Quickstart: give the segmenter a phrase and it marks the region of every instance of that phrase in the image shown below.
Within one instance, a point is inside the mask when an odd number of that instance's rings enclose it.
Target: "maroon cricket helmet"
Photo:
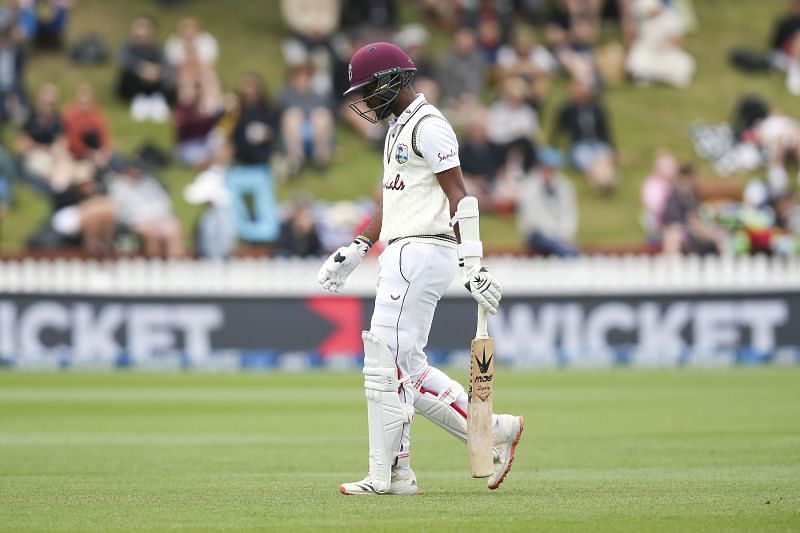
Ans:
[[[354,111],[367,120],[374,123],[389,116],[391,112],[391,104],[402,88],[408,86],[413,78],[416,68],[410,57],[400,48],[390,43],[384,42],[379,42],[365,45],[355,53],[351,59],[348,69],[350,87],[343,95],[349,95],[358,90],[369,89],[362,94],[363,98],[350,104]],[[366,109],[361,109],[360,105],[374,96],[378,97],[381,102],[373,106],[366,105]],[[375,118],[368,116],[370,112],[375,112]]]

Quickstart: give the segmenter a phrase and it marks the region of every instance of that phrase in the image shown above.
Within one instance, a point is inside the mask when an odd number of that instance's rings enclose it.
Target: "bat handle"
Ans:
[[[476,338],[480,339],[484,339],[489,338],[488,331],[488,313],[482,306],[478,305],[477,323],[476,334]]]

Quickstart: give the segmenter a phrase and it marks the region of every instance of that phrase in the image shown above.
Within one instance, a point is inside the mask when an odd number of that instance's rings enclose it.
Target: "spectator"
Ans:
[[[766,154],[768,163],[768,170],[767,179],[771,196],[776,197],[785,194],[789,187],[787,164],[790,160],[800,161],[800,122],[781,113],[775,112],[760,122],[755,128],[755,137]],[[796,178],[800,183],[800,170]]]
[[[487,134],[495,154],[494,160],[501,166],[508,165],[509,153],[513,148],[522,155],[523,172],[527,172],[532,165],[535,157],[534,152],[534,139],[538,133],[538,120],[536,112],[525,103],[526,89],[525,83],[520,78],[512,77],[504,81],[501,98],[490,107],[488,115]]]
[[[503,37],[503,29],[498,19],[494,18],[479,18],[477,25],[477,39],[479,48],[481,49],[488,64],[494,66],[496,63],[498,54],[504,42]]]
[[[575,242],[578,224],[577,208],[574,190],[568,179],[561,174],[562,158],[557,150],[544,146],[537,152],[537,163],[534,171],[526,176],[520,184],[518,208],[518,223],[531,251],[547,256],[572,257],[578,254]]]
[[[567,73],[571,79],[578,80],[590,86],[594,89],[599,89],[602,84],[594,53],[593,42],[596,36],[595,26],[591,19],[583,16],[571,17],[564,11],[548,23],[545,33],[545,40],[550,51],[558,61],[559,67]]]
[[[62,48],[69,21],[69,11],[74,4],[74,0],[19,0],[20,10],[20,18],[23,22],[27,30],[28,38],[33,40],[36,46],[43,48],[58,49]]]
[[[23,168],[27,175],[34,180],[43,182],[52,190],[59,192],[67,188],[72,180],[73,160],[70,154],[58,108],[58,89],[52,84],[45,84],[39,89],[36,105],[30,114],[19,135],[17,145],[23,157]]]
[[[199,85],[192,91],[184,91],[179,93],[179,99],[173,115],[176,141],[175,152],[178,161],[182,164],[194,168],[203,167],[209,163],[214,153],[214,138],[212,133],[221,113],[221,108],[207,110],[203,104],[203,88]]]
[[[275,138],[276,122],[274,114],[268,104],[263,82],[256,74],[246,74],[240,83],[238,120],[233,130],[234,162],[226,174],[226,183],[231,194],[232,208],[234,212],[238,238],[251,243],[271,243],[278,239],[279,227],[276,209],[274,181],[269,163]]]
[[[497,154],[488,139],[487,124],[487,112],[478,112],[471,115],[466,125],[466,136],[459,146],[459,159],[468,194],[475,196],[478,200],[481,209],[494,210],[494,205],[492,194],[492,190],[498,170]]]
[[[398,23],[398,12],[396,0],[345,0],[341,10],[341,24],[344,29],[368,29],[385,34],[395,29]]]
[[[266,164],[271,156],[273,144],[276,135],[275,116],[269,106],[266,92],[261,78],[255,74],[246,74],[242,77],[238,94],[239,102],[239,110],[238,119],[234,128],[232,138],[234,146],[234,160],[240,164]]]
[[[800,95],[800,0],[790,0],[790,11],[783,17],[776,21],[770,42],[772,65],[779,70],[787,72],[787,87],[794,95]]]
[[[515,31],[512,44],[503,46],[497,54],[497,67],[502,77],[516,77],[522,79],[526,84],[526,100],[538,109],[545,96],[549,85],[548,78],[558,70],[558,63],[546,48],[536,43],[534,34],[527,28],[518,27]]]
[[[690,164],[685,164],[681,166],[664,212],[663,253],[670,255],[676,255],[682,253],[694,253],[698,254],[719,253],[725,250],[724,237],[720,230],[702,218],[700,212],[700,205],[696,184],[697,178],[695,168]]]
[[[23,49],[15,37],[13,28],[7,27],[0,31],[0,123],[11,121],[19,123],[23,119],[28,102],[24,79],[26,62]]]
[[[125,162],[123,171],[110,183],[109,192],[116,206],[119,221],[128,227],[143,240],[144,254],[149,257],[157,257],[176,258],[184,255],[180,223],[173,213],[170,197],[159,182],[147,173],[141,160],[131,159]]]
[[[292,206],[291,213],[281,225],[279,239],[277,245],[277,255],[284,257],[317,257],[323,252],[314,219],[310,202],[306,200],[296,200]]]
[[[18,180],[17,167],[11,154],[5,148],[1,143],[0,146],[0,219],[5,215],[14,203],[14,196],[16,183]]]
[[[131,103],[131,115],[136,121],[151,120],[162,123],[168,119],[169,113],[167,98],[173,92],[173,73],[161,49],[156,42],[156,25],[154,19],[146,16],[137,16],[132,23],[129,40],[121,47],[120,70],[117,85],[118,96]]]
[[[616,181],[614,162],[614,144],[611,137],[609,121],[604,108],[596,101],[589,86],[575,79],[570,86],[571,99],[560,108],[555,128],[551,136],[551,145],[565,133],[570,139],[570,158],[574,166],[589,178],[590,183],[604,193],[610,193]]]
[[[498,50],[503,43],[508,42],[511,34],[512,11],[514,7],[508,0],[478,0],[477,2],[465,3],[467,10],[463,17],[465,23],[477,31],[478,46],[484,53],[489,64],[494,64]]]
[[[653,244],[660,244],[666,206],[672,192],[672,188],[679,169],[679,162],[672,153],[667,150],[661,150],[656,157],[652,174],[643,182],[641,189],[641,201],[643,208],[643,218],[642,222],[649,242]]]
[[[486,61],[477,46],[476,36],[473,30],[463,26],[457,30],[454,36],[452,49],[445,54],[440,66],[440,85],[444,102],[447,106],[457,108],[464,100],[477,99],[484,87],[487,67]]]
[[[74,99],[66,108],[63,114],[64,127],[66,134],[69,151],[74,158],[80,160],[89,160],[99,169],[105,168],[110,162],[112,157],[111,136],[105,111],[95,102],[94,90],[91,85],[85,83],[80,85],[76,91]]]
[[[218,45],[216,39],[210,34],[201,30],[199,22],[192,18],[185,18],[179,22],[177,35],[169,36],[165,46],[165,56],[171,68],[176,74],[178,102],[192,102],[197,100],[200,111],[203,115],[212,115],[218,111],[221,105],[221,87],[214,67],[218,54]]]
[[[281,116],[280,123],[282,138],[288,157],[290,175],[298,174],[307,159],[311,160],[316,169],[325,170],[331,160],[334,125],[333,115],[330,110],[330,103],[327,99],[312,92],[311,83],[312,70],[309,65],[292,67],[289,73],[289,83],[279,96],[277,104]]]
[[[635,8],[640,20],[638,33],[631,47],[627,60],[627,70],[638,83],[662,82],[681,88],[687,87],[691,80],[695,67],[694,59],[681,47],[681,40],[684,34],[683,22],[675,9],[666,7],[660,0],[636,0]]]
[[[414,76],[414,87],[417,92],[425,94],[427,101],[434,103],[438,101],[440,90],[436,78],[434,64],[430,58],[426,47],[428,42],[428,34],[424,27],[418,24],[409,24],[396,34],[395,39],[397,45],[403,49],[413,61],[417,70]]]
[[[282,42],[284,62],[290,67],[307,64],[312,66],[312,86],[315,93],[330,97],[333,87],[334,59],[331,38],[338,27],[340,14],[340,0],[281,0],[281,7],[285,22],[292,34]]]
[[[184,189],[184,198],[188,203],[203,206],[203,210],[196,223],[194,240],[196,252],[198,256],[205,259],[218,260],[226,259],[233,255],[237,244],[233,213],[230,206],[230,195],[225,184],[225,176],[231,161],[232,153],[232,147],[226,143],[218,149],[212,165],[207,169],[199,174],[192,183]]]
[[[337,53],[334,96],[337,100],[337,110],[338,118],[355,131],[375,149],[379,151],[383,151],[387,124],[383,121],[374,123],[364,120],[358,115],[350,110],[349,105],[361,98],[360,94],[351,94],[347,96],[342,95],[349,87],[348,71],[350,57],[360,48],[371,41],[364,40],[364,34],[356,33],[351,40],[343,41],[346,45],[341,52]]]
[[[85,161],[78,164],[74,179],[67,187],[53,195],[53,213],[50,223],[53,229],[60,238],[77,243],[80,242],[86,252],[93,256],[106,256],[113,251],[113,240],[116,228],[116,206],[109,197],[102,194],[98,183],[95,179],[95,169],[91,162]]]
[[[776,200],[775,208],[776,218],[776,226],[779,232],[777,236],[774,238],[773,249],[778,252],[784,255],[795,255],[800,253],[800,205],[796,192],[789,192]]]

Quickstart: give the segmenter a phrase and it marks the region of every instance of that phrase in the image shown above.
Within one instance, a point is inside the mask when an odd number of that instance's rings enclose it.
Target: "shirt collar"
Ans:
[[[405,124],[419,107],[424,104],[427,103],[424,94],[418,93],[414,101],[410,104],[407,107],[398,117],[391,119],[389,123],[390,127],[397,125]]]

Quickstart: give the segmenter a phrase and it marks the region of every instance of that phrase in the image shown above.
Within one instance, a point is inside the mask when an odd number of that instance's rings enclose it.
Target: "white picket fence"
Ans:
[[[128,259],[109,262],[58,259],[53,260],[0,261],[0,293],[72,294],[175,295],[262,297],[293,297],[325,294],[316,282],[316,274],[322,259],[238,259],[223,263],[190,260],[170,261]],[[502,284],[506,295],[550,295],[676,293],[700,294],[741,292],[777,292],[800,289],[800,259],[770,258],[761,256],[740,258],[637,256],[586,256],[575,259],[558,259],[491,257],[486,262]],[[342,294],[363,296],[374,294],[377,275],[377,261],[367,259],[352,276]],[[464,296],[458,277],[449,289],[450,294]]]

